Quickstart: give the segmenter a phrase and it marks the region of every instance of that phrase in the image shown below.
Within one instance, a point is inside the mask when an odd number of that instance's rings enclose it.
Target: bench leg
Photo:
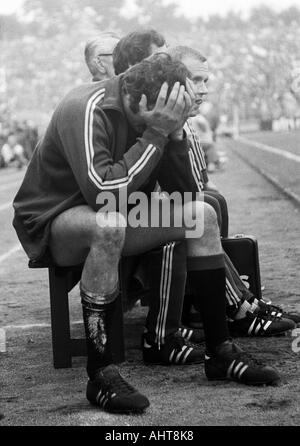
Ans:
[[[51,315],[52,338],[53,356],[54,368],[70,368],[72,365],[72,354],[71,350],[70,327],[69,313],[68,296],[68,285],[66,276],[57,275],[54,268],[49,268],[50,299]]]

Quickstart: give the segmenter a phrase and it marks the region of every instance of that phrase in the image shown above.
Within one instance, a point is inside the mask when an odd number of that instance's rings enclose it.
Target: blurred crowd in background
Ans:
[[[38,140],[38,128],[31,120],[22,120],[22,121],[12,118],[6,108],[2,103],[2,108],[0,105],[0,168],[4,168],[12,165],[20,169],[26,165],[30,159]]]
[[[117,0],[110,2],[103,0],[25,0],[22,13],[16,15],[0,16],[0,102],[2,109],[0,116],[1,145],[7,143],[8,135],[12,133],[24,150],[24,158],[30,157],[33,142],[37,137],[36,132],[42,133],[54,108],[65,93],[73,87],[90,79],[83,55],[85,43],[92,36],[106,30],[114,31],[121,36],[138,27],[152,27],[162,33],[170,45],[182,44],[196,48],[208,58],[211,75],[209,84],[208,109],[203,104],[203,116],[210,124],[211,137],[215,141],[217,133],[232,135],[237,126],[242,129],[287,130],[300,127],[300,9],[293,7],[278,13],[264,6],[253,9],[247,19],[232,11],[226,16],[212,15],[206,20],[197,16],[192,21],[179,14],[175,4],[162,2],[158,0],[137,0],[129,2],[135,6],[128,8],[129,0]],[[1,164],[6,164],[2,154]]]

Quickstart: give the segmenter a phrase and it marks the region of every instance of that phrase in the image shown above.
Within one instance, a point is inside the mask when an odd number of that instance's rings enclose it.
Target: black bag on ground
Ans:
[[[222,239],[222,244],[223,248],[235,266],[244,283],[249,284],[250,291],[254,294],[256,298],[261,299],[262,295],[261,288],[260,270],[259,261],[258,244],[256,238],[250,235],[238,234],[234,236]]]

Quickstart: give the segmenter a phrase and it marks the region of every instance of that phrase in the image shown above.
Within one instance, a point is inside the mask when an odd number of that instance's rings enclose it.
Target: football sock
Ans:
[[[113,362],[113,354],[111,346],[111,333],[112,320],[116,306],[115,300],[112,302],[105,304],[101,304],[91,303],[87,295],[81,290],[82,306],[84,324],[86,337],[87,351],[87,374],[92,381],[95,377],[97,372]]]
[[[254,299],[251,306],[251,311],[254,312],[259,306],[259,299],[258,301],[255,297]]]
[[[188,278],[194,297],[194,305],[197,310],[201,312],[205,337],[206,347],[209,352],[213,352],[218,345],[230,338],[227,324],[226,315],[225,282],[225,268],[220,268],[203,271],[188,271]]]

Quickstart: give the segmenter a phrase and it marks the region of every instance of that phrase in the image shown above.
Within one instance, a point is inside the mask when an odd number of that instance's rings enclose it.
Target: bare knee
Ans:
[[[208,204],[204,202],[194,202],[190,207],[190,209],[193,213],[193,217],[198,219],[197,236],[201,231],[201,235],[196,237],[189,237],[192,239],[188,241],[188,249],[189,255],[210,255],[219,254],[222,250],[221,246],[219,229],[217,219],[217,215],[214,209]]]
[[[93,247],[109,252],[112,256],[115,254],[120,253],[122,250],[125,238],[126,221],[122,214],[113,212],[104,214],[102,213],[97,213],[96,220],[96,224],[92,232],[92,239],[91,243]]]
[[[186,227],[192,228],[193,224],[197,229],[197,233],[201,233],[201,235],[211,233],[215,234],[219,233],[217,215],[213,207],[207,203],[202,201],[194,201],[188,203],[184,205],[184,218]]]
[[[204,228],[205,230],[219,231],[218,226],[217,214],[215,210],[210,204],[206,203],[204,203]]]

